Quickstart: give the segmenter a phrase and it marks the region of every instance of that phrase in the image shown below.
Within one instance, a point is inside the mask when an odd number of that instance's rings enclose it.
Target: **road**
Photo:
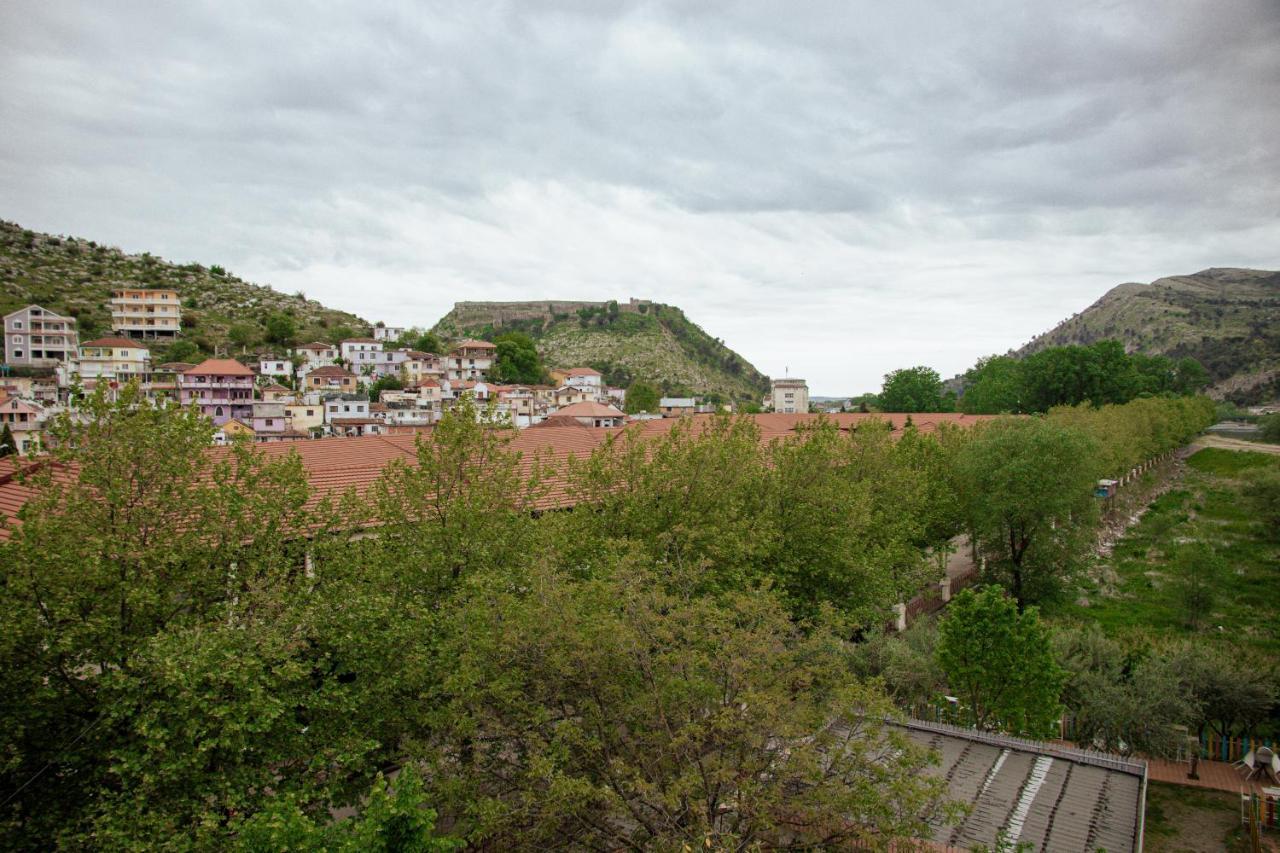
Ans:
[[[1203,434],[1190,444],[1195,448],[1210,447],[1238,451],[1256,452],[1276,455],[1280,455],[1280,445],[1274,444],[1267,444],[1249,441],[1212,434]]]

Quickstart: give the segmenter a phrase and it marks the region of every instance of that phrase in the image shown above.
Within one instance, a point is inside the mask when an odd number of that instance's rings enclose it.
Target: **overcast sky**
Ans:
[[[954,375],[982,355],[1014,348],[1118,284],[1224,265],[1280,268],[1280,0],[1063,2],[541,3],[320,2],[305,4],[8,0],[0,4],[0,218],[186,262],[219,263],[248,278],[396,325],[431,325],[457,300],[650,298],[676,305],[767,373],[806,376],[815,395],[876,390],[885,371],[920,363]]]

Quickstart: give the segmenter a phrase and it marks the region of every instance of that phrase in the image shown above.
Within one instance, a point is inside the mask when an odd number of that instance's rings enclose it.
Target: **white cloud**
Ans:
[[[871,390],[891,368],[925,362],[950,375],[982,355],[1020,344],[1118,283],[1218,266],[1280,267],[1280,16],[1271,0],[1116,4],[852,4],[831,0],[780,12],[775,3],[553,3],[318,3],[274,15],[253,4],[3,4],[0,11],[0,126],[18,130],[0,135],[0,217],[172,257],[221,264],[289,292],[297,290],[372,318],[428,325],[458,299],[650,297],[677,305],[768,373],[806,374],[816,394]]]

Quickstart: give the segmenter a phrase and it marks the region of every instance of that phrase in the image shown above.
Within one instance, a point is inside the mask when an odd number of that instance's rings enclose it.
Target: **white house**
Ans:
[[[381,326],[375,326],[373,330],[373,336],[375,340],[384,342],[391,341],[397,341],[404,337],[407,329],[403,327]]]
[[[288,380],[293,376],[294,372],[292,361],[288,359],[271,356],[258,358],[258,373],[260,377],[267,377]]]

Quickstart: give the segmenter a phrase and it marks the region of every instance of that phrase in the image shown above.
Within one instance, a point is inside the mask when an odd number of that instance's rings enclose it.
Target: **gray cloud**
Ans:
[[[1273,0],[1044,4],[1014,2],[857,4],[832,0],[784,10],[775,3],[310,3],[272,12],[250,3],[100,4],[15,2],[0,7],[0,214],[29,225],[211,263],[378,318],[430,324],[456,299],[649,296],[678,304],[767,372],[807,373],[818,394],[872,389],[887,369],[923,361],[948,373],[1018,343],[1094,299],[1111,284],[1219,265],[1280,266],[1280,9]]]

